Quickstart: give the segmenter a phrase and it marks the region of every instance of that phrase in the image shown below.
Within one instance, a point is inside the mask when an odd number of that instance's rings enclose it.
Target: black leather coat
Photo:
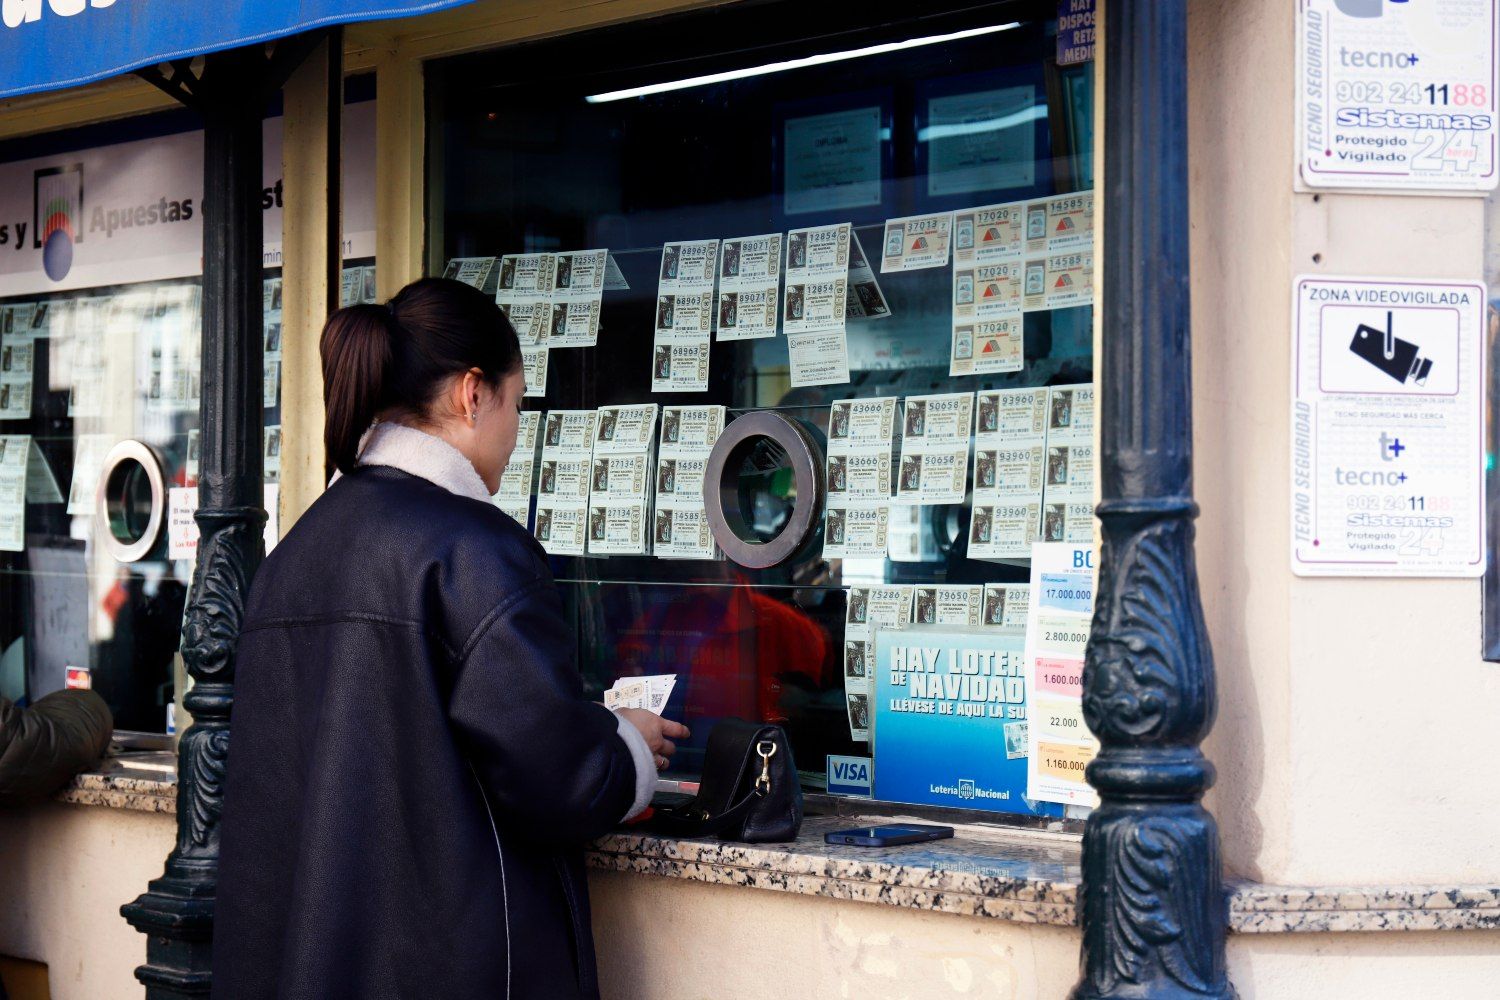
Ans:
[[[367,466],[339,480],[309,509],[267,559],[254,581],[238,650],[214,938],[214,998],[405,998],[566,1000],[598,996],[581,844],[621,821],[635,797],[635,766],[612,713],[583,699],[571,639],[543,552],[526,531],[498,509],[392,468]]]

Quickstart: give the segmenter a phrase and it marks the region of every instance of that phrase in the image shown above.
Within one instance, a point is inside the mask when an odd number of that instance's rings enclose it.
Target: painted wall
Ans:
[[[0,954],[47,963],[53,1000],[113,1000],[144,995],[132,972],[145,958],[145,938],[121,918],[118,907],[142,894],[151,879],[161,876],[164,862],[175,841],[175,815],[139,812],[96,806],[49,804],[0,814]]]
[[[1495,834],[1500,776],[1488,763],[1500,756],[1500,729],[1492,721],[1500,701],[1500,668],[1481,662],[1479,581],[1299,579],[1290,571],[1289,484],[1291,284],[1298,273],[1477,278],[1484,261],[1485,205],[1483,199],[1293,194],[1294,26],[1290,9],[1280,0],[1204,0],[1189,5],[1191,101],[1196,493],[1201,505],[1198,565],[1220,681],[1220,720],[1208,748],[1221,776],[1210,802],[1223,827],[1225,862],[1232,873],[1269,882],[1340,883],[1489,882],[1500,872],[1500,838]]]

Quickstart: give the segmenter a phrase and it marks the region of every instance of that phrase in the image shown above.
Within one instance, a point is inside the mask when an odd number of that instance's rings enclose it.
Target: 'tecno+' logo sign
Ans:
[[[74,245],[83,240],[83,167],[80,162],[71,165],[37,169],[34,173],[33,247],[42,250],[44,271],[53,282],[62,281],[72,267]]]

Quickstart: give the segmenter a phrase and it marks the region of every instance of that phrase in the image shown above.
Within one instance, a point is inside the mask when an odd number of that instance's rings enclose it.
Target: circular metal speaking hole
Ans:
[[[127,440],[115,445],[106,456],[99,479],[96,538],[117,561],[127,563],[140,561],[156,547],[166,520],[167,496],[163,466],[159,455],[147,445],[135,440]]]
[[[728,559],[748,568],[768,568],[786,561],[803,546],[816,524],[823,496],[823,459],[814,437],[798,422],[779,413],[755,410],[732,421],[718,439],[709,458],[704,484],[706,515],[715,540]]]

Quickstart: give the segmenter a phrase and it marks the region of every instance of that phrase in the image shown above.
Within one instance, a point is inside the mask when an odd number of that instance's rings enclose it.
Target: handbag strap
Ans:
[[[728,830],[741,828],[757,802],[766,794],[758,785],[739,802],[717,816],[709,816],[705,814],[694,815],[690,806],[669,810],[659,810],[654,813],[648,825],[653,832],[674,836],[693,837],[713,836]]]
[[[770,759],[777,753],[778,747],[776,740],[756,740],[751,746],[760,759],[760,772],[744,797],[717,815],[711,815],[694,801],[675,809],[657,811],[648,824],[654,832],[671,835],[694,837],[717,835],[727,830],[742,829],[752,810],[771,790]]]

